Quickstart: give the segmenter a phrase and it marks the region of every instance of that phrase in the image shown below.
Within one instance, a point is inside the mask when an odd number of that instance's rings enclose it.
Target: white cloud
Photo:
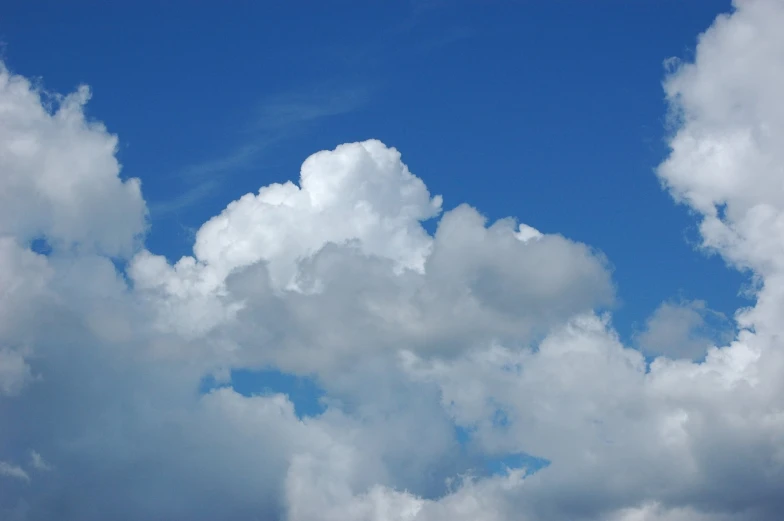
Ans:
[[[468,345],[501,336],[524,342],[570,314],[612,303],[614,292],[604,257],[589,248],[556,235],[544,235],[509,218],[490,224],[474,209],[464,204],[444,214],[434,237],[430,237],[420,223],[440,212],[440,197],[431,198],[423,182],[411,174],[396,150],[374,141],[344,145],[312,156],[303,163],[301,188],[290,183],[262,188],[257,196],[248,193],[198,230],[193,257],[184,257],[171,267],[163,257],[142,251],[131,263],[130,273],[136,287],[145,291],[160,310],[159,324],[186,334],[203,335],[219,326],[238,322],[244,345],[250,336],[258,343],[285,325],[285,356],[299,360],[298,370],[311,371],[331,366],[330,358],[348,352],[417,343],[424,349],[457,351]],[[301,352],[306,334],[322,337],[318,354]],[[346,331],[345,323],[356,323],[356,332]],[[278,358],[264,362],[287,363]],[[369,347],[368,336],[375,338]]]
[[[194,251],[198,260],[208,263],[224,272],[261,261],[267,261],[274,282],[281,287],[287,287],[292,281],[295,262],[316,252],[328,243],[358,242],[364,253],[392,259],[399,268],[422,269],[430,247],[430,239],[418,222],[434,216],[440,211],[441,197],[431,198],[425,186],[420,179],[412,175],[400,160],[400,154],[377,141],[368,141],[363,143],[345,144],[332,151],[318,152],[302,164],[300,187],[291,183],[270,185],[261,189],[256,196],[249,194],[230,204],[223,213],[207,222],[197,233]]]
[[[9,462],[0,461],[0,477],[5,477],[20,480],[26,482],[30,482],[30,478],[28,474],[21,467],[7,463]]]
[[[782,243],[771,239],[779,220],[778,213],[784,203],[780,180],[784,163],[784,153],[779,145],[784,134],[784,111],[780,102],[780,87],[784,81],[784,71],[781,67],[784,37],[778,29],[784,12],[784,5],[775,0],[751,0],[736,3],[736,11],[730,16],[720,16],[712,27],[701,36],[694,63],[681,64],[666,80],[665,89],[673,111],[681,123],[670,142],[672,153],[659,169],[659,175],[676,198],[685,202],[704,215],[701,227],[706,247],[716,248],[728,259],[766,276],[772,268],[782,269]]]
[[[92,250],[114,256],[127,256],[133,252],[139,235],[144,232],[146,210],[138,179],[119,180],[120,166],[115,156],[117,138],[107,132],[103,125],[86,119],[82,109],[91,96],[86,85],[66,97],[52,96],[34,87],[27,79],[11,73],[0,64],[0,209],[0,234],[10,234],[23,243],[44,235],[54,248]],[[56,107],[54,111],[47,110],[50,103]]]
[[[41,454],[33,450],[30,453],[31,466],[35,469],[39,471],[49,471],[53,470],[52,466],[45,461]]]
[[[455,490],[436,500],[427,500],[406,491],[397,491],[377,484],[361,494],[353,494],[345,482],[335,475],[333,466],[328,465],[326,469],[318,468],[324,463],[311,456],[296,458],[292,464],[287,480],[288,519],[292,521],[389,521],[502,521],[516,515],[508,507],[506,495],[520,491],[524,483],[521,472],[512,472],[506,475],[477,481],[465,477]]]
[[[690,507],[666,508],[657,503],[649,503],[642,506],[623,509],[610,516],[609,521],[730,521],[740,519],[744,519],[744,514],[721,513],[711,512],[701,512]]]
[[[85,90],[62,99],[57,112],[45,111],[39,90],[2,68],[0,102],[0,288],[0,474],[10,479],[0,489],[0,519],[137,519],[452,520],[772,521],[781,515],[784,480],[784,358],[780,318],[784,309],[784,188],[781,184],[784,117],[777,93],[782,90],[784,5],[773,0],[745,1],[701,38],[694,63],[676,67],[665,84],[679,125],[671,140],[673,153],[657,172],[674,196],[701,214],[704,245],[752,272],[759,282],[756,305],[737,314],[738,334],[725,346],[709,346],[701,363],[693,337],[709,315],[701,303],[663,304],[638,340],[645,350],[664,355],[647,366],[642,353],[623,345],[605,313],[615,294],[606,260],[591,247],[505,219],[491,223],[466,204],[444,212],[432,237],[420,223],[441,213],[441,203],[404,164],[399,153],[377,141],[349,144],[312,155],[303,165],[299,182],[265,187],[234,202],[198,230],[193,255],[174,263],[137,246],[146,210],[136,181],[120,181],[115,138],[84,118]],[[289,398],[279,394],[245,397],[226,387],[200,396],[201,377],[233,367],[270,367],[314,376],[326,393],[324,414],[299,419]],[[493,477],[481,469],[484,460],[524,452],[551,462],[534,475],[517,468]],[[109,255],[132,255],[128,280],[116,271]],[[49,256],[32,253],[29,241],[42,235],[55,247]],[[471,434],[464,446],[457,442],[455,424]],[[12,461],[27,461],[37,473],[34,478]]]
[[[33,379],[30,366],[26,362],[22,353],[5,348],[0,349],[0,395],[17,395],[29,381]]]

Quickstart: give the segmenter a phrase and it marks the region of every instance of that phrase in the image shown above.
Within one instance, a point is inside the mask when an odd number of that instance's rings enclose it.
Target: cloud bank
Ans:
[[[777,0],[747,0],[719,19],[700,37],[693,63],[675,63],[664,83],[672,114],[671,153],[656,171],[666,189],[699,217],[703,245],[755,279],[756,304],[733,317],[738,333],[722,346],[691,334],[707,316],[701,303],[665,304],[649,320],[640,345],[653,360],[619,340],[609,315],[615,292],[608,262],[599,251],[559,235],[543,234],[510,218],[489,223],[477,209],[461,204],[450,211],[403,162],[400,152],[378,141],[345,144],[305,159],[297,183],[274,184],[238,198],[198,230],[192,254],[174,263],[144,248],[147,213],[139,179],[123,179],[115,154],[117,137],[83,115],[89,89],[58,97],[0,66],[0,518],[11,520],[129,520],[554,521],[563,519],[629,521],[762,521],[778,519],[784,506],[784,325],[784,103],[784,4]],[[290,398],[280,392],[246,396],[232,389],[228,370],[264,368],[312,377],[324,391],[322,413],[299,416]],[[201,393],[205,376],[226,384]],[[491,460],[508,462],[499,472],[482,465]],[[439,219],[433,235],[422,226],[428,219]]]

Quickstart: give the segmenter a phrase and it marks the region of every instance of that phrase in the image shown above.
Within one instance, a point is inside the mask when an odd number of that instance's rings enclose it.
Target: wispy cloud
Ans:
[[[242,134],[241,143],[221,156],[187,166],[178,172],[177,176],[186,188],[175,197],[152,202],[149,209],[155,217],[178,212],[197,204],[216,191],[223,182],[233,173],[251,167],[271,147],[283,141],[294,137],[323,119],[349,113],[358,110],[367,104],[371,96],[371,89],[365,86],[341,87],[323,84],[318,87],[271,96],[265,99],[254,108]]]
[[[227,172],[235,171],[249,166],[265,147],[264,141],[260,137],[256,143],[251,143],[240,146],[223,156],[200,163],[189,165],[177,173],[183,185],[187,187],[175,197],[159,201],[154,201],[149,204],[151,213],[156,216],[160,216],[177,212],[198,203],[207,197],[217,189],[223,180]]]
[[[358,110],[368,102],[371,93],[369,87],[355,87],[351,88],[312,89],[306,92],[289,93],[266,100],[259,108],[257,115],[256,130],[280,132],[289,132],[297,129],[302,125],[310,123],[323,118],[340,115]]]
[[[264,147],[263,141],[261,142],[245,144],[240,146],[224,156],[213,159],[200,163],[190,165],[186,167],[180,172],[180,176],[189,179],[210,177],[213,174],[244,166],[256,156]]]
[[[41,454],[34,450],[32,450],[30,454],[31,458],[31,464],[34,469],[41,471],[51,471],[53,468],[49,463],[45,461]]]
[[[4,461],[0,461],[0,476],[5,476],[10,478],[17,479],[21,481],[30,482],[30,478],[26,471],[20,467],[6,462]]]

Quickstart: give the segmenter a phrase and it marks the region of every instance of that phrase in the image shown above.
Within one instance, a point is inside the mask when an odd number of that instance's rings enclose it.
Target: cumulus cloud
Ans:
[[[301,165],[300,186],[291,183],[270,185],[261,189],[257,195],[249,194],[231,204],[218,216],[205,223],[197,233],[194,248],[196,258],[224,272],[261,261],[267,262],[273,282],[283,287],[293,284],[293,269],[296,261],[311,255],[327,244],[354,241],[364,253],[390,259],[400,268],[422,270],[430,248],[430,239],[419,223],[438,214],[441,206],[441,196],[431,197],[423,182],[412,174],[400,160],[399,152],[377,141],[340,145],[333,151],[322,151],[311,156]]]
[[[77,248],[114,256],[127,256],[133,252],[136,241],[145,228],[146,209],[138,179],[122,180],[118,177],[120,166],[115,156],[118,139],[107,132],[102,124],[87,120],[83,109],[90,97],[90,90],[85,86],[66,96],[52,95],[33,86],[26,78],[12,74],[0,64],[0,172],[0,233],[25,242],[44,236],[53,248]]]
[[[501,337],[523,342],[574,313],[612,304],[614,292],[605,258],[597,251],[557,235],[544,235],[509,218],[491,224],[475,209],[465,204],[444,213],[432,238],[420,223],[440,212],[440,197],[431,198],[423,182],[408,171],[398,151],[373,140],[314,154],[303,163],[300,188],[291,183],[266,187],[229,204],[221,215],[205,223],[196,235],[195,253],[170,265],[164,257],[143,251],[132,260],[129,272],[135,284],[159,310],[160,328],[198,336],[222,328],[232,342],[247,345],[274,338],[281,358],[264,361],[307,372],[328,368],[338,358],[375,349],[395,350],[402,345],[418,344],[421,349],[457,352],[470,345]],[[264,350],[264,356],[276,356],[271,350]]]
[[[624,344],[612,326],[613,285],[608,262],[600,252],[561,235],[541,233],[510,218],[489,223],[479,210],[462,204],[443,212],[443,204],[404,163],[402,154],[378,141],[345,144],[305,159],[297,183],[275,184],[238,198],[197,231],[193,254],[173,263],[143,247],[146,211],[138,180],[123,179],[114,155],[117,139],[102,125],[85,118],[86,88],[64,97],[51,94],[0,68],[0,480],[0,518],[18,520],[180,519],[397,520],[773,521],[784,507],[784,356],[780,318],[784,309],[784,189],[781,184],[784,118],[778,94],[784,87],[784,6],[776,0],[749,0],[717,20],[699,41],[693,62],[676,64],[664,82],[673,115],[672,152],[657,172],[666,188],[700,217],[703,244],[755,278],[757,303],[737,313],[735,337],[705,343],[701,331],[713,316],[702,302],[663,303],[637,338],[638,350]],[[286,394],[243,396],[229,386],[200,393],[204,376],[261,367],[309,375],[324,389],[324,412],[301,418]],[[508,457],[524,454],[549,462],[542,470],[512,463]],[[490,459],[510,462],[505,472],[492,474],[484,466]],[[45,256],[31,250],[34,239],[44,239],[52,248]],[[129,258],[127,273],[118,272],[112,257]],[[428,234],[421,222],[439,217],[436,233]]]

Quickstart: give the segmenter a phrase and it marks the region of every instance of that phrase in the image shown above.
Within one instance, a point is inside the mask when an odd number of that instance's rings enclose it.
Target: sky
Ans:
[[[57,2],[9,0],[0,5],[0,519],[26,521],[159,520],[540,521],[762,521],[778,519],[784,482],[784,333],[779,318],[784,310],[784,103],[784,3],[780,0],[501,1],[251,2]]]

